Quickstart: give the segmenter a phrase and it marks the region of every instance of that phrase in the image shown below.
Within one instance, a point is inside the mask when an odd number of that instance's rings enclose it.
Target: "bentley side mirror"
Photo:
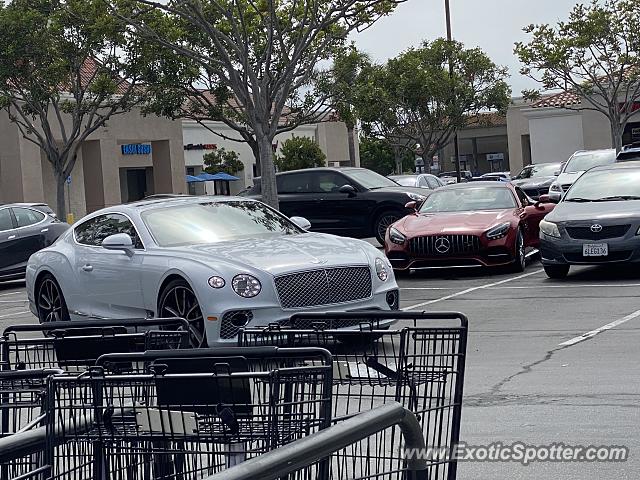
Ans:
[[[353,197],[356,196],[357,192],[355,188],[351,185],[350,184],[346,184],[342,186],[337,190],[341,193],[348,194],[349,197]]]
[[[117,251],[121,251],[125,253],[128,257],[132,257],[134,254],[134,248],[133,241],[131,236],[125,233],[121,233],[107,236],[102,242],[102,247],[108,250]]]
[[[559,171],[555,171],[553,175],[555,176],[559,176],[561,172]]]
[[[291,221],[296,225],[305,231],[310,229],[311,227],[311,222],[305,218],[303,217],[295,216],[290,218]]]

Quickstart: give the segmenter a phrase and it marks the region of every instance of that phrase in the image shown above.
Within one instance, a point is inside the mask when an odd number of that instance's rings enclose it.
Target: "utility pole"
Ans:
[[[454,145],[455,165],[457,180],[459,184],[461,181],[461,174],[458,139],[458,133],[456,128],[454,135]],[[450,43],[453,40],[451,23],[450,4],[450,0],[445,0],[445,7],[447,30],[447,38]],[[449,71],[450,79],[453,79],[454,73],[454,68],[452,59],[450,57],[449,64]],[[455,107],[455,88],[452,81],[452,107]]]

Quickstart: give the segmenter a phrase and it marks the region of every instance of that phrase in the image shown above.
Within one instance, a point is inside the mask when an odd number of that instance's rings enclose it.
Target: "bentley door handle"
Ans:
[[[16,235],[12,235],[8,237],[8,240],[12,240],[16,238]]]
[[[82,266],[82,270],[86,272],[90,272],[93,271],[93,266],[89,264],[84,264],[86,265]]]

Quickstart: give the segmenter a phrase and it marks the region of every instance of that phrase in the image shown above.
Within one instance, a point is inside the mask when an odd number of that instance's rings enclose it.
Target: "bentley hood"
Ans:
[[[410,215],[399,221],[394,226],[402,231],[407,236],[412,237],[426,235],[451,234],[471,234],[483,232],[497,225],[511,220],[514,210],[508,209],[506,210],[491,210],[481,211],[459,212],[414,215]]]
[[[218,243],[180,247],[182,254],[204,263],[209,263],[214,268],[222,263],[241,269],[254,268],[276,275],[287,272],[325,267],[351,265],[370,265],[375,253],[373,248],[362,241],[317,233],[307,233],[299,235],[284,235],[257,237]],[[368,256],[367,250],[372,250]]]

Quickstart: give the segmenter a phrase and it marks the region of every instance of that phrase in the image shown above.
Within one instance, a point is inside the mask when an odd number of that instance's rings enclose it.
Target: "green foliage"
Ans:
[[[326,156],[315,141],[308,137],[301,136],[288,139],[283,143],[280,154],[275,160],[276,165],[279,171],[286,171],[324,166],[326,161]]]
[[[506,111],[510,100],[510,90],[506,82],[507,70],[498,66],[479,48],[465,49],[461,43],[438,39],[432,42],[424,42],[420,48],[412,48],[391,59],[384,65],[372,65],[362,70],[354,87],[355,106],[362,123],[365,135],[385,139],[392,145],[413,149],[419,143],[428,159],[449,142],[454,132],[479,117],[479,113],[489,110]],[[450,62],[453,67],[453,74],[449,70]]]
[[[394,150],[388,142],[382,139],[366,137],[360,137],[360,161],[362,167],[375,171],[382,175],[389,175],[395,172],[396,166],[396,159]],[[410,151],[404,150],[399,153],[402,167],[402,172],[415,172],[415,156]]]
[[[571,90],[581,97],[582,105],[565,105],[564,108],[596,110],[608,117],[611,123],[613,147],[621,148],[623,130],[634,111],[634,103],[640,99],[640,3],[636,0],[592,0],[589,4],[577,4],[570,13],[568,20],[553,26],[548,24],[530,25],[523,29],[530,37],[529,41],[516,43],[515,52],[523,65],[520,72],[538,82],[542,90]],[[539,97],[541,92],[527,91],[525,95],[529,98]]]
[[[203,159],[206,166],[205,172],[212,174],[223,172],[230,174],[233,174],[244,170],[244,163],[239,159],[239,155],[234,151],[228,151],[223,148],[219,148],[204,155]]]

